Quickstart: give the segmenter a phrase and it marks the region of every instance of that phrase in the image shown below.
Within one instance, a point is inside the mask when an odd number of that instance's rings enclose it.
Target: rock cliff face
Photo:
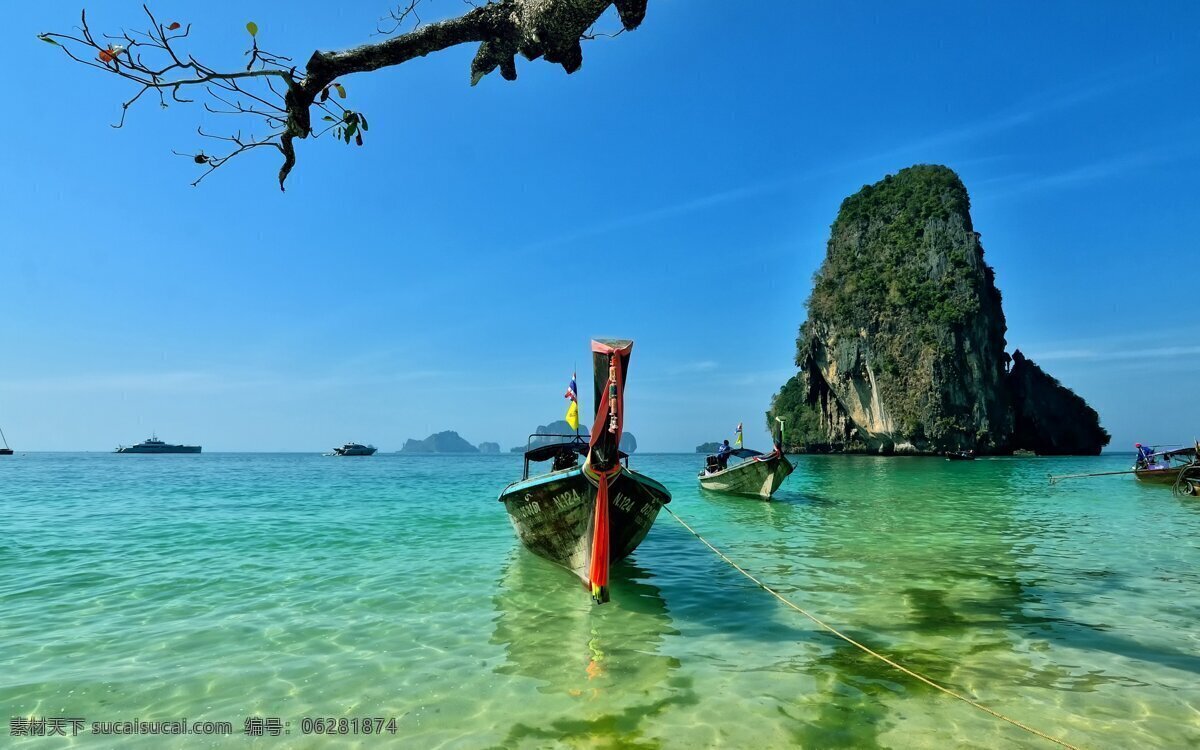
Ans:
[[[957,175],[947,167],[922,165],[903,170],[846,198],[832,227],[826,258],[816,277],[806,319],[797,338],[797,373],[774,398],[767,418],[784,417],[787,445],[804,450],[918,454],[967,449],[985,453],[1006,453],[1033,441],[1028,430],[1058,429],[1058,424],[1026,420],[1021,445],[1014,444],[1015,411],[1005,338],[1006,324],[992,269],[984,262],[983,250],[970,218],[968,193]],[[1064,388],[1078,403],[1051,397],[1044,381],[1037,379],[1036,390],[1073,418],[1095,419],[1095,412]],[[1100,446],[1066,430],[1063,435],[1038,438],[1072,453],[1095,453]]]
[[[479,449],[462,438],[455,431],[444,431],[432,435],[424,440],[407,439],[400,452],[407,453],[479,453]]]
[[[500,444],[493,442],[482,442],[477,446],[480,453],[487,454],[500,454]]]
[[[1008,389],[1012,399],[1014,422],[1012,445],[1014,449],[1032,451],[1040,455],[1059,455],[1085,453],[1097,454],[1110,440],[1110,434],[1101,427],[1098,414],[1081,398],[1047,374],[1018,350],[1012,355],[1012,367],[1007,376]]]

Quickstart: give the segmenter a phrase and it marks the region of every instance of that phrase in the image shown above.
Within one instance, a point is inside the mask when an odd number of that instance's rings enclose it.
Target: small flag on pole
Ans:
[[[576,375],[574,372],[564,397],[570,401],[566,415],[566,421],[573,430],[578,430],[579,426],[578,397],[576,379]]]
[[[743,444],[743,425],[739,422],[736,429],[735,442],[735,447],[741,448]]]

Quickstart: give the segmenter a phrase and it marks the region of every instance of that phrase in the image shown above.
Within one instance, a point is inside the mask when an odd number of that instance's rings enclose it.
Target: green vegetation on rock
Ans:
[[[881,315],[911,319],[917,316],[921,327],[932,331],[941,324],[961,324],[980,311],[980,281],[991,281],[990,269],[982,265],[982,251],[977,247],[969,213],[970,203],[966,189],[954,171],[942,166],[918,165],[889,177],[844,200],[833,226],[830,253],[818,275],[808,309],[819,317],[831,317],[861,327],[876,323]]]

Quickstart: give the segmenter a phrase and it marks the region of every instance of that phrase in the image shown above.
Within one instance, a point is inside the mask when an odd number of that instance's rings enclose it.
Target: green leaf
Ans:
[[[324,102],[328,99],[329,95],[329,88],[325,86],[322,90],[320,94],[320,102]]]
[[[45,35],[39,35],[38,38],[43,41],[50,44],[57,46],[62,46],[58,42],[51,38]]]
[[[333,84],[339,95],[343,99],[347,97],[346,91],[344,87],[339,83]]]
[[[255,22],[251,21],[246,24],[246,28],[252,37],[256,37],[258,31],[258,27]]]
[[[323,117],[323,120],[332,122],[336,122],[335,118],[327,115]]]
[[[363,131],[368,131],[369,129],[368,125],[367,120],[363,114],[359,113],[360,123],[361,121],[361,126]]]
[[[346,142],[349,143],[350,138],[356,134],[358,130],[357,122],[351,122],[348,126],[346,130]]]
[[[363,145],[363,140],[362,135],[363,134],[359,133],[356,135],[355,142],[356,140],[356,145],[360,147]]]

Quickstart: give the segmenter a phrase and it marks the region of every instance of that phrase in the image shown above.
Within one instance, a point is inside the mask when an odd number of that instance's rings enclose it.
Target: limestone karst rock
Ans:
[[[786,440],[792,450],[930,454],[970,448],[982,453],[1007,453],[1016,448],[1045,445],[1060,453],[1097,453],[1108,440],[1091,408],[1048,376],[1010,377],[1001,296],[971,220],[967,190],[955,172],[943,166],[919,165],[898,172],[844,200],[832,228],[825,259],[815,278],[807,316],[797,339],[796,373],[773,399],[767,421],[779,415],[787,421]],[[1054,402],[1055,419],[1039,419],[1028,411]],[[1041,396],[1031,400],[1021,387],[1030,383]],[[1074,398],[1069,400],[1049,387],[1051,383]],[[1094,429],[1074,429],[1076,424],[1094,425]]]

